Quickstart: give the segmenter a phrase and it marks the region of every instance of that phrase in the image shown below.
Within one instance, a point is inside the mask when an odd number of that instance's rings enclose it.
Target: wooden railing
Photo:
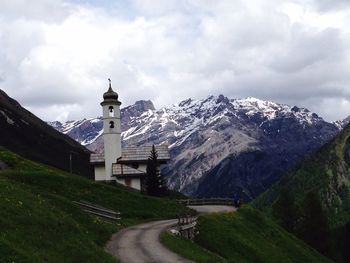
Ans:
[[[116,211],[111,210],[95,204],[85,201],[79,200],[81,201],[72,201],[85,211],[90,214],[98,217],[102,219],[114,222],[120,220],[121,218],[121,213]]]
[[[178,231],[181,236],[188,239],[193,239],[196,233],[195,229],[197,222],[198,216],[197,218],[197,213],[192,210],[189,209],[185,209],[178,214],[178,222],[176,227],[176,231]]]
[[[237,206],[237,202],[233,199],[225,198],[209,198],[205,199],[191,199],[179,200],[180,203],[186,205],[191,205],[195,206],[202,205],[224,205],[233,206]]]

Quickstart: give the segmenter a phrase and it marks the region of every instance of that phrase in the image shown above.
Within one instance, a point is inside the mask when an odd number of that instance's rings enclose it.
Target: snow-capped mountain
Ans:
[[[347,117],[343,120],[339,120],[334,122],[334,123],[339,129],[343,129],[344,128],[348,125],[349,125],[350,121],[350,116]]]
[[[170,186],[187,194],[195,196],[238,196],[247,199],[251,199],[266,189],[279,178],[282,173],[297,162],[300,158],[316,149],[334,136],[339,130],[337,125],[326,122],[320,117],[306,109],[265,101],[250,97],[246,99],[229,99],[222,95],[217,96],[210,96],[202,100],[196,100],[190,99],[156,110],[151,101],[139,101],[132,105],[121,110],[122,130],[123,145],[168,144],[170,149],[172,160],[162,171],[168,176]],[[102,118],[94,118],[64,123],[54,122],[50,124],[62,132],[67,134],[92,150],[99,152],[103,149],[102,132]]]

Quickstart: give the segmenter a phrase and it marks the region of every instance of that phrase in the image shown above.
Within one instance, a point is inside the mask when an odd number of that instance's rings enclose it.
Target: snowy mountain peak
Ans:
[[[324,120],[316,114],[311,112],[307,109],[303,108],[300,108],[296,106],[290,106],[285,104],[281,104],[270,101],[261,100],[253,97],[249,97],[245,99],[241,99],[231,100],[231,101],[235,108],[244,112],[248,116],[253,116],[260,115],[262,119],[270,120],[280,117],[292,117],[298,119],[301,123],[306,124],[310,124]]]
[[[349,125],[350,121],[350,116],[346,117],[344,120],[340,120],[333,122],[338,128],[340,130],[344,128],[348,125]]]
[[[245,192],[250,192],[249,198],[255,196],[276,180],[280,174],[301,156],[315,149],[328,140],[340,130],[335,125],[326,122],[315,114],[305,109],[250,97],[243,99],[229,99],[223,95],[211,96],[201,99],[187,99],[175,104],[156,110],[151,101],[139,101],[134,104],[121,109],[121,121],[123,145],[167,144],[170,149],[172,160],[164,171],[169,177],[170,186],[187,194],[204,195],[208,190],[200,190],[199,185],[204,177],[217,165],[224,162],[224,166],[237,158],[238,162],[234,167],[241,167],[237,175],[240,179],[223,186],[229,191],[244,188]],[[93,151],[99,152],[103,151],[102,126],[102,118],[73,121],[65,123],[51,123],[54,127],[69,135]],[[247,177],[256,179],[245,186],[242,180]],[[263,178],[264,183],[260,185],[259,176]],[[251,165],[256,166],[253,171],[248,169]],[[254,160],[264,160],[260,162]]]
[[[306,109],[263,100],[253,97],[249,97],[245,99],[229,99],[223,95],[210,95],[203,99],[197,100],[190,98],[169,106],[156,110],[153,104],[150,100],[141,100],[132,105],[126,107],[121,110],[122,124],[122,136],[124,140],[128,140],[137,138],[142,135],[148,133],[158,126],[165,132],[173,131],[174,139],[166,142],[173,147],[180,144],[185,141],[187,137],[206,126],[220,122],[220,125],[227,125],[235,119],[242,121],[248,121],[252,124],[262,127],[273,120],[289,118],[297,120],[301,125],[310,125],[320,122],[324,120]],[[62,132],[71,136],[84,145],[89,145],[95,142],[102,133],[102,117],[98,118],[69,121],[65,123],[55,122],[49,123],[54,127]],[[93,150],[101,151],[102,143],[99,143]]]

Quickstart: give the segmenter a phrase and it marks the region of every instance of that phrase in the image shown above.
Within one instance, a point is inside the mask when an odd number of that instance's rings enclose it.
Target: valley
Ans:
[[[329,123],[306,110],[254,99],[226,101],[224,97],[210,97],[201,101],[187,101],[156,111],[150,101],[139,102],[122,110],[122,116],[129,121],[122,124],[127,131],[122,134],[125,144],[144,145],[150,142],[169,145],[174,162],[163,168],[172,187],[175,179],[169,171],[202,171],[203,167],[213,167],[198,178],[189,174],[187,180],[197,185],[194,196],[227,196],[249,200],[256,198],[251,205],[244,205],[235,212],[200,216],[196,227],[198,231],[192,244],[182,238],[160,232],[164,245],[185,258],[199,262],[256,262],[298,262],[302,261],[319,262],[346,262],[347,258],[344,246],[348,238],[349,204],[348,152],[349,128],[345,123]],[[82,173],[82,177],[68,172],[75,172],[64,166],[66,171],[61,170],[60,163],[54,158],[48,158],[46,164],[36,161],[42,152],[38,148],[22,154],[22,149],[28,149],[37,138],[35,134],[23,142],[18,154],[1,146],[0,151],[1,210],[0,225],[2,235],[0,241],[1,261],[6,262],[63,262],[80,262],[115,262],[103,249],[111,235],[126,227],[154,220],[175,219],[184,208],[174,198],[187,198],[176,192],[170,192],[169,197],[155,198],[115,183],[94,182],[89,177],[89,173]],[[297,204],[303,201],[307,192],[315,191],[322,201],[321,207],[330,226],[330,241],[334,246],[333,252],[322,255],[298,238],[305,238],[298,233],[289,233],[276,224],[279,220],[271,214],[284,186],[291,188]],[[67,152],[73,151],[68,147],[84,148],[66,135],[84,135],[87,147],[96,147],[95,151],[101,151],[100,118],[62,124],[57,122],[49,123],[67,134],[59,133],[10,99],[5,97],[14,107],[5,108],[2,128],[8,130],[21,128],[17,123],[21,121],[15,117],[19,109],[30,117],[25,125],[34,127],[49,140],[56,138]],[[122,219],[116,224],[110,224],[81,210],[73,201],[87,201],[121,213]],[[16,142],[18,135],[14,132],[7,135],[8,140]],[[44,226],[50,230],[44,233],[40,230]],[[189,159],[183,160],[185,154]]]
[[[229,99],[221,94],[220,96],[209,96],[205,99],[199,100],[190,99],[156,110],[151,101],[139,101],[132,105],[121,109],[122,142],[124,146],[131,145],[142,145],[165,144],[170,146],[171,162],[161,170],[167,178],[170,187],[187,195],[199,197],[225,197],[241,199],[248,201],[256,197],[279,179],[281,175],[306,155],[311,153],[335,136],[345,124],[341,122],[333,123],[328,123],[314,113],[305,109],[252,98],[242,99]],[[102,128],[102,118],[76,120],[64,123],[56,122],[49,123],[55,128],[63,133],[68,135],[93,151],[99,152],[103,151]]]
[[[259,0],[255,1],[231,0],[202,1],[194,0],[35,0],[0,0],[0,263],[335,263],[350,263],[350,0]]]

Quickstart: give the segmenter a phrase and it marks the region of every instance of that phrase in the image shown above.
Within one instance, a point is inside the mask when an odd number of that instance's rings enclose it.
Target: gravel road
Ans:
[[[188,263],[193,262],[182,257],[170,251],[161,244],[159,240],[159,237],[161,233],[171,226],[177,223],[177,219],[173,219],[169,220],[165,220],[152,222],[131,227],[122,230],[112,236],[106,247],[106,251],[110,254],[119,259],[121,263]],[[234,207],[224,206],[190,206],[194,209],[201,213],[224,212],[234,211]]]
[[[111,241],[108,243],[106,248],[107,252],[119,259],[121,263],[169,263],[173,263],[192,262],[181,257],[165,248],[159,241],[159,234],[172,225],[176,224],[177,220],[173,220],[166,220],[153,222],[135,226],[122,230],[116,234],[113,235]]]

